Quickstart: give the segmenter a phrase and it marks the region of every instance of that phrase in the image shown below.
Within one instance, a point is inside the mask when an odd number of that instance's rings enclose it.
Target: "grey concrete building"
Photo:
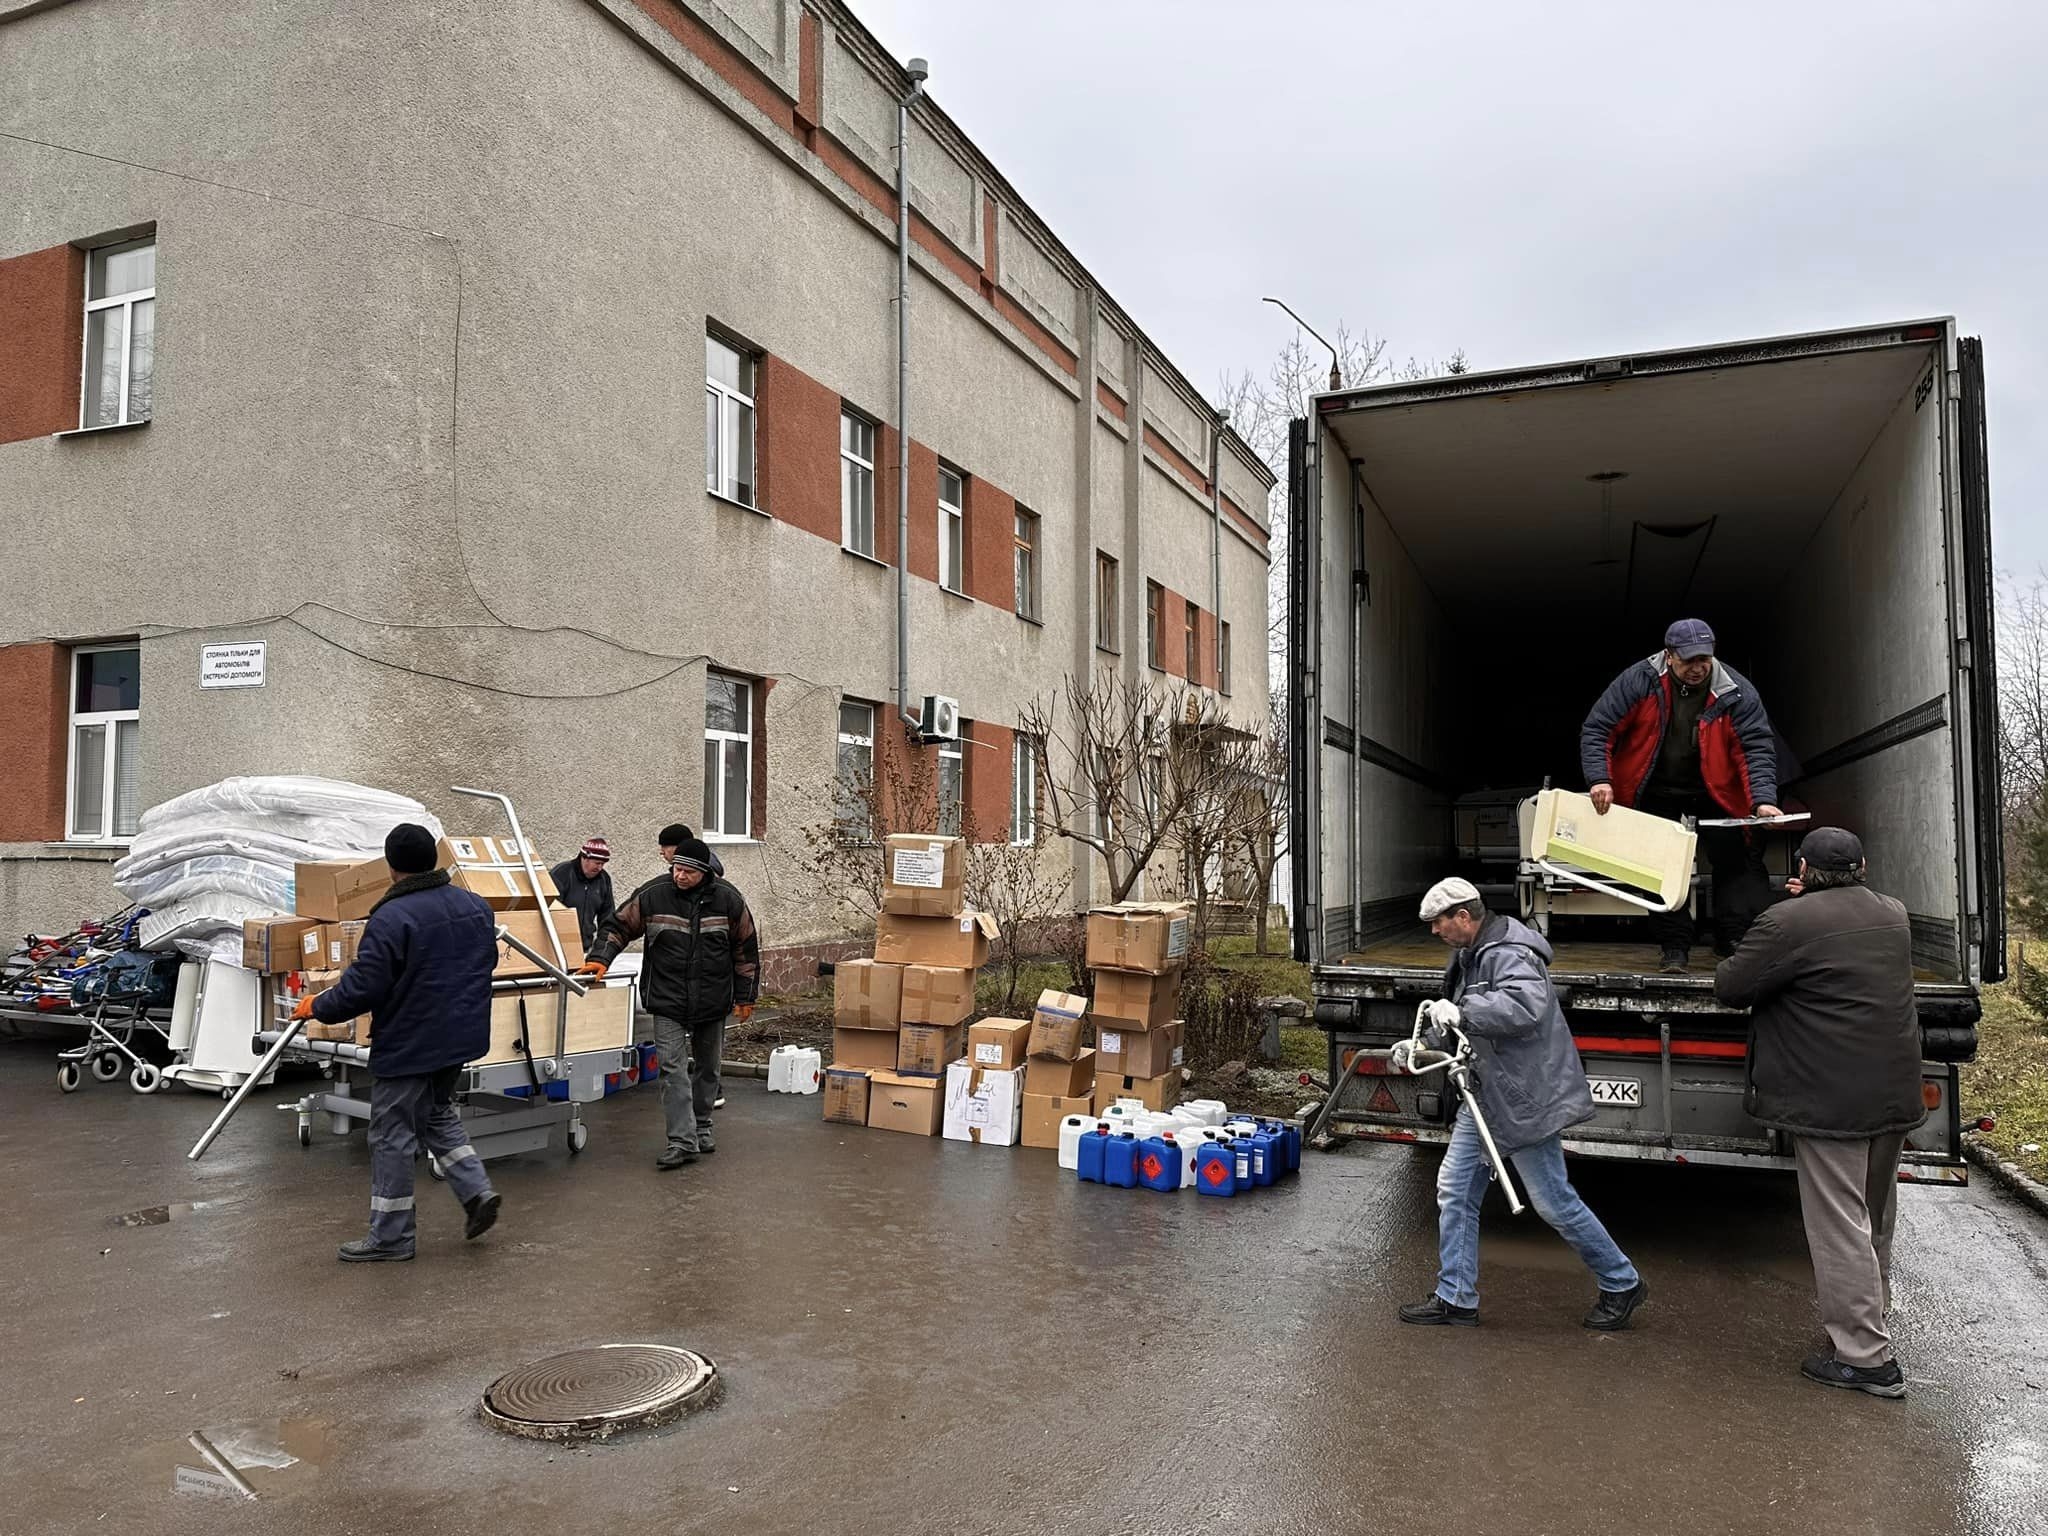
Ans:
[[[0,625],[0,925],[18,935],[108,904],[108,865],[144,807],[232,773],[320,773],[415,794],[452,825],[477,820],[446,786],[478,782],[512,795],[549,856],[607,835],[622,886],[654,871],[653,832],[674,819],[710,832],[780,952],[833,940],[833,921],[789,884],[775,850],[828,810],[843,754],[901,739],[895,720],[897,254],[894,139],[901,66],[834,0],[453,0],[441,5],[0,0],[0,518],[12,564]],[[1266,715],[1267,472],[943,112],[924,99],[911,109],[909,691],[956,698],[967,724],[956,793],[989,835],[1008,835],[1019,809],[1012,730],[1028,701],[1074,671],[1188,677],[1249,722]],[[262,686],[208,686],[248,659],[206,649],[262,644]],[[1089,861],[1063,843],[1047,856],[1071,862],[1085,900]]]

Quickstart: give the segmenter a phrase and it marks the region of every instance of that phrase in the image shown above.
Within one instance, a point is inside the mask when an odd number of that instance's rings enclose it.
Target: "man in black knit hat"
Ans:
[[[294,1017],[338,1024],[368,1011],[372,1018],[371,1109],[368,1137],[373,1164],[369,1236],[341,1245],[338,1256],[345,1262],[407,1261],[415,1256],[414,1160],[421,1145],[433,1153],[466,1214],[465,1238],[477,1238],[495,1223],[501,1206],[451,1099],[463,1065],[487,1052],[490,1037],[491,979],[497,961],[496,918],[481,897],[453,886],[447,871],[436,868],[437,841],[425,827],[405,822],[386,836],[385,859],[396,879],[368,917],[356,959],[331,989],[298,1004]]]
[[[682,1167],[715,1150],[711,1115],[719,1098],[723,1035],[727,1015],[750,1018],[758,994],[760,942],[751,912],[740,892],[713,872],[711,851],[698,839],[685,835],[675,846],[668,880],[647,883],[602,926],[581,971],[601,978],[617,955],[636,939],[645,939],[640,983],[645,1006],[654,1017],[662,1078],[667,1144],[656,1165],[664,1170]]]

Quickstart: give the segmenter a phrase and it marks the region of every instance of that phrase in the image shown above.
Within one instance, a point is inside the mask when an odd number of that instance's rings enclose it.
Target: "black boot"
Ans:
[[[1411,1324],[1473,1327],[1480,1323],[1477,1307],[1460,1307],[1448,1303],[1433,1293],[1421,1302],[1400,1305],[1398,1313],[1400,1321]]]
[[[656,1166],[659,1170],[666,1171],[677,1169],[694,1163],[698,1158],[698,1153],[694,1148],[670,1146],[657,1159]]]
[[[464,1207],[468,1217],[465,1228],[465,1240],[472,1240],[486,1233],[497,1221],[502,1204],[502,1197],[493,1190],[489,1190],[465,1203]]]
[[[1600,1291],[1594,1305],[1583,1320],[1583,1327],[1599,1331],[1619,1331],[1627,1328],[1633,1312],[1648,1300],[1648,1285],[1640,1280],[1630,1290],[1619,1292]]]
[[[340,1245],[337,1256],[341,1261],[353,1263],[374,1262],[402,1262],[414,1260],[415,1248],[390,1248],[378,1246],[367,1239],[356,1239]]]

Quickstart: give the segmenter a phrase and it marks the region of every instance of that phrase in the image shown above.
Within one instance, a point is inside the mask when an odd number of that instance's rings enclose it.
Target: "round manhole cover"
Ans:
[[[712,1402],[720,1381],[713,1362],[686,1349],[659,1345],[617,1344],[556,1354],[514,1369],[494,1381],[484,1392],[480,1411],[486,1421],[505,1432],[538,1439],[601,1438],[620,1431],[664,1425]]]

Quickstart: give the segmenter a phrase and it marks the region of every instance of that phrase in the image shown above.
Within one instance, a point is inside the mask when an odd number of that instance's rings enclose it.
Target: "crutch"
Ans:
[[[1389,1065],[1397,1071],[1418,1076],[1441,1070],[1460,1095],[1476,1128],[1489,1161],[1507,1199],[1511,1214],[1520,1215],[1524,1209],[1506,1163],[1499,1151],[1471,1085],[1472,1046],[1468,1036],[1455,1025],[1441,1026],[1453,1037],[1454,1048],[1447,1052],[1426,1047],[1422,1038],[1428,1003],[1419,1005],[1410,1038],[1397,1042],[1389,1054]]]

